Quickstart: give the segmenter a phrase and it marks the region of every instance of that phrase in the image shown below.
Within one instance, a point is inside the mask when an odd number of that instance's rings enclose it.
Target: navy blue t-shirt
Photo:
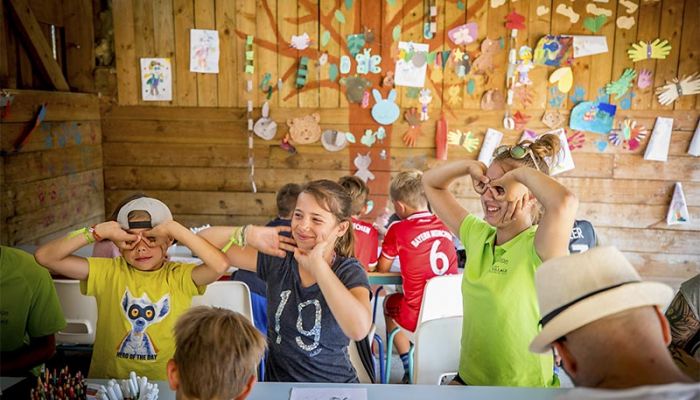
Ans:
[[[267,283],[268,313],[268,338],[269,354],[266,360],[266,381],[354,383],[358,382],[357,374],[350,361],[347,348],[350,340],[343,332],[327,304],[318,284],[314,284],[306,288],[302,287],[298,264],[291,252],[284,259],[259,253],[257,263],[257,275]],[[336,275],[346,288],[365,287],[369,290],[368,278],[361,264],[354,258],[337,257],[332,267]]]

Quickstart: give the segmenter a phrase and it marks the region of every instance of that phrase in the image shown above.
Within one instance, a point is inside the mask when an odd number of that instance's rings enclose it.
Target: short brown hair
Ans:
[[[304,186],[302,192],[310,194],[325,209],[334,215],[338,223],[347,221],[349,226],[344,235],[335,242],[334,250],[341,256],[346,257],[350,257],[354,256],[354,237],[352,225],[352,214],[351,210],[352,202],[351,198],[347,191],[338,183],[333,181],[324,179],[310,182]]]
[[[266,348],[266,339],[243,315],[226,309],[203,306],[198,306],[191,309],[179,318],[174,328],[176,347],[174,359],[178,369],[182,392],[187,398],[206,399],[231,399],[242,393],[249,379],[254,375]]]
[[[345,188],[352,199],[352,214],[357,215],[362,212],[366,205],[369,194],[369,188],[363,180],[356,176],[350,176],[344,176],[339,179],[338,183]]]
[[[390,196],[392,200],[401,202],[415,209],[419,209],[427,207],[427,198],[422,183],[422,171],[413,169],[400,172],[393,178],[390,187]]]
[[[295,208],[297,198],[302,189],[300,185],[295,183],[288,183],[281,187],[277,193],[276,197],[276,201],[278,212],[278,217],[286,219],[290,219]]]

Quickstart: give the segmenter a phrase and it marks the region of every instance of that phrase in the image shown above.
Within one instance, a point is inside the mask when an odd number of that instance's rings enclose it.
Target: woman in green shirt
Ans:
[[[545,135],[533,143],[526,142],[513,146],[500,146],[494,152],[494,159],[489,167],[476,160],[461,160],[437,167],[424,174],[423,180],[427,196],[434,211],[461,240],[466,249],[467,257],[462,287],[464,313],[459,373],[455,380],[459,383],[471,385],[548,387],[558,385],[558,380],[553,371],[553,356],[536,355],[528,351],[529,343],[539,330],[538,322],[540,317],[533,274],[543,261],[568,254],[568,242],[578,204],[575,195],[549,176],[549,168],[546,158],[554,158],[559,153],[560,141],[557,135]],[[463,176],[471,176],[475,190],[480,196],[484,217],[483,221],[466,210],[448,189],[452,181]]]

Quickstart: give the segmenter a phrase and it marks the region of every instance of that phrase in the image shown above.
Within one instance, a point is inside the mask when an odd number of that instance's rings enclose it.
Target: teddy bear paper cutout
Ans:
[[[320,120],[320,116],[317,112],[312,114],[287,120],[287,124],[289,128],[289,132],[285,138],[287,142],[290,142],[294,144],[309,144],[317,142],[320,138],[321,134],[321,129],[319,125]]]
[[[395,102],[396,98],[396,90],[392,88],[388,95],[387,99],[383,99],[380,92],[376,89],[372,89],[372,94],[376,102],[374,106],[372,107],[371,112],[372,117],[380,124],[385,125],[390,125],[398,119],[400,114],[400,110],[398,106]]]

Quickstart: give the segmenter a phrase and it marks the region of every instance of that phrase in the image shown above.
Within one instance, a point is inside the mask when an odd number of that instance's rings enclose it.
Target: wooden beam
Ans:
[[[69,91],[69,87],[58,63],[53,59],[51,48],[44,37],[40,26],[29,5],[23,0],[8,0],[7,2],[17,23],[18,30],[23,40],[27,50],[35,62],[37,69],[41,72],[54,88],[60,91]]]
[[[63,17],[66,23],[65,29],[67,78],[71,88],[81,92],[95,92],[94,78],[93,74],[95,66],[94,35],[92,5],[92,0],[75,0],[64,3],[63,13]]]

